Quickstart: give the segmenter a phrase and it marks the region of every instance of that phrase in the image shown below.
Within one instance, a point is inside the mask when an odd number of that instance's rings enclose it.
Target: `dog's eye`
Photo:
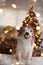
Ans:
[[[25,31],[24,29],[23,31]]]
[[[32,30],[29,31],[32,32]]]

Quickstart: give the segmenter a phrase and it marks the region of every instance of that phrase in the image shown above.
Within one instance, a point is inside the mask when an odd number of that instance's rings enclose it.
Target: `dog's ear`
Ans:
[[[19,28],[21,29],[17,31],[19,32],[18,36],[21,36],[22,34],[22,28]]]
[[[33,32],[32,37],[31,44],[32,46],[34,42],[35,44],[35,36]]]

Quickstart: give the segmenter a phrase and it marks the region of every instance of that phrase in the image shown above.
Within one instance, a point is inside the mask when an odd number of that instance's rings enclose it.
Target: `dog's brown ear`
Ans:
[[[18,31],[18,37],[19,35],[20,30],[16,30]]]
[[[22,34],[22,29],[21,27],[19,31],[18,29],[18,36],[21,36]]]
[[[21,36],[21,32],[22,31],[18,30],[18,36]]]

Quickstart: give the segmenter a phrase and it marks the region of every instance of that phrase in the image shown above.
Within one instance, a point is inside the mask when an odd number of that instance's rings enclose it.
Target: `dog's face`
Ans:
[[[27,39],[31,38],[33,34],[33,30],[32,27],[25,27],[21,30],[22,36],[26,39]]]

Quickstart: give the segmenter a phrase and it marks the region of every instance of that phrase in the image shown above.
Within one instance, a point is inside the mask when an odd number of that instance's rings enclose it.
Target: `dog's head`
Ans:
[[[29,39],[33,37],[34,36],[34,32],[32,27],[24,26],[26,27],[21,28],[20,31],[21,36],[25,38],[25,39]]]

